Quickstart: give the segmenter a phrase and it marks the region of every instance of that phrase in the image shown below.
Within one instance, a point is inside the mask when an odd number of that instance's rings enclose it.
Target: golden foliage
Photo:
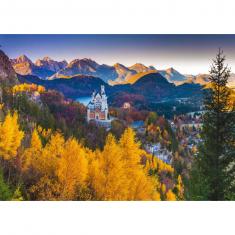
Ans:
[[[45,88],[44,87],[40,85],[32,84],[23,83],[23,84],[16,85],[12,88],[13,94],[15,94],[23,92],[37,92],[41,93],[45,92]]]
[[[103,151],[98,150],[92,151],[86,148],[82,145],[74,138],[69,138],[67,141],[62,134],[58,132],[52,133],[50,131],[45,135],[49,138],[46,144],[43,146],[40,135],[45,131],[40,127],[36,127],[32,133],[29,147],[24,149],[21,154],[22,170],[22,178],[27,181],[27,193],[31,199],[38,200],[161,200],[161,194],[165,195],[162,199],[172,200],[176,200],[176,196],[168,187],[168,190],[164,184],[159,182],[159,178],[154,175],[149,174],[149,169],[155,169],[160,173],[166,173],[173,174],[174,169],[167,164],[156,158],[152,159],[152,157],[140,148],[140,143],[135,140],[135,133],[131,128],[127,128],[118,142],[113,135],[109,134],[106,141]],[[19,127],[17,123],[17,113],[12,116],[8,114],[3,124],[0,125],[1,134],[10,137],[6,138],[0,137],[1,143],[1,155],[7,159],[11,156],[15,156],[18,148],[23,137],[23,132],[19,131]],[[181,178],[179,176],[177,186],[179,199],[183,188]],[[142,159],[144,155],[147,159],[146,164],[143,164]],[[15,140],[13,133],[17,135],[19,140]],[[5,141],[11,138],[15,145],[10,141]],[[7,144],[2,143],[3,139]],[[12,131],[10,127],[15,127]],[[4,151],[2,145],[6,148]]]
[[[184,198],[184,187],[181,176],[179,175],[177,179],[177,183],[176,187],[177,191],[177,195],[179,200],[183,200]]]
[[[42,150],[42,144],[40,138],[36,129],[35,129],[32,134],[31,140],[30,147],[25,150],[22,159],[22,168],[24,171],[29,169],[30,166],[35,166],[37,165],[37,161],[40,156],[41,156]]]
[[[121,154],[121,150],[116,141],[114,137],[110,134],[107,138],[105,146],[103,152],[96,151],[96,159],[92,162],[90,174],[91,185],[94,189],[98,200],[126,200],[128,192],[127,177],[125,170],[125,166]]]
[[[123,134],[119,142],[122,154],[122,157],[125,163],[125,171],[127,175],[128,179],[128,196],[127,200],[160,200],[160,194],[156,191],[156,187],[158,183],[156,178],[152,178],[148,176],[142,164],[140,164],[141,157],[145,152],[140,147],[140,143],[135,141],[135,132],[131,128],[127,128]]]
[[[85,187],[88,171],[88,162],[86,158],[86,153],[83,147],[78,144],[78,142],[74,139],[69,139],[66,143],[65,141],[63,152],[61,157],[59,160],[58,168],[57,168],[55,173],[62,188],[61,193],[61,198],[66,200],[70,199],[72,200],[76,198],[76,191],[78,187]]]
[[[20,147],[22,139],[23,139],[24,135],[24,133],[20,130],[18,122],[18,115],[19,114],[15,113],[12,115],[8,113],[4,121],[5,122],[0,123],[0,156],[6,160],[10,160],[16,156],[18,148]]]
[[[166,194],[166,200],[169,201],[176,201],[176,197],[174,193],[173,194],[172,190],[168,190],[168,192]]]

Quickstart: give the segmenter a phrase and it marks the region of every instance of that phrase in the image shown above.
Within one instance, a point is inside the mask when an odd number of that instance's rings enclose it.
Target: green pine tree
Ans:
[[[4,201],[11,200],[12,194],[12,193],[9,186],[5,183],[3,176],[2,170],[0,168],[0,201]]]
[[[204,99],[205,113],[203,119],[202,144],[199,148],[199,156],[195,162],[192,173],[191,178],[194,190],[191,190],[191,199],[210,200],[228,200],[234,198],[235,192],[234,188],[235,180],[235,120],[235,109],[234,104],[231,106],[231,90],[226,86],[230,75],[230,69],[225,64],[225,57],[220,49],[211,67],[209,79],[210,81],[210,87],[206,90],[206,94]],[[195,172],[195,167],[197,168],[197,172]]]

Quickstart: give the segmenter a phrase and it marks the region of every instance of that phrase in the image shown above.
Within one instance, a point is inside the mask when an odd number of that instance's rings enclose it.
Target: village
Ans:
[[[170,127],[174,134],[177,138],[179,145],[183,147],[185,151],[189,151],[196,156],[197,154],[197,146],[201,141],[200,136],[200,132],[202,125],[202,117],[203,111],[193,112],[182,115],[174,116],[173,119],[168,119],[167,121]],[[93,121],[102,126],[108,131],[110,130],[112,125],[112,121],[120,119],[114,116],[110,116],[109,109],[107,99],[104,86],[101,86],[100,92],[93,92],[90,101],[87,106],[87,122]],[[149,153],[158,158],[162,160],[166,163],[171,164],[174,154],[165,143],[165,142],[157,140],[156,138],[149,141],[145,138],[147,131],[147,123],[143,120],[135,120],[128,123],[128,126],[132,127],[136,131],[137,135],[143,137],[144,139],[142,147]],[[121,108],[121,112],[125,113],[132,110],[132,105],[128,102],[124,102]]]

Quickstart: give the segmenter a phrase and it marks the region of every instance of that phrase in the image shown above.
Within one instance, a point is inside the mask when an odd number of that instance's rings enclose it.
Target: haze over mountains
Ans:
[[[89,75],[101,78],[105,82],[111,85],[124,84],[132,84],[138,80],[138,79],[147,74],[159,72],[163,76],[170,82],[179,85],[185,83],[196,83],[203,84],[207,83],[208,75],[204,74],[200,74],[196,76],[192,75],[184,75],[179,72],[173,68],[169,68],[165,70],[159,70],[152,66],[147,66],[140,63],[137,63],[129,67],[119,63],[117,63],[111,66],[104,64],[99,64],[91,59],[83,58],[85,59],[75,59],[68,63],[64,60],[65,61],[56,61],[47,56],[42,59],[39,59],[34,62],[24,55],[22,55],[15,59],[12,59],[11,62],[14,69],[18,74],[23,75],[34,75],[42,79],[50,80],[58,78],[70,78],[74,76],[81,75]]]

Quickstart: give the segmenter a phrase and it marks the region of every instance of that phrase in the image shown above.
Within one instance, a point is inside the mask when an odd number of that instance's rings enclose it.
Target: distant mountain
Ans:
[[[7,55],[1,50],[0,51],[0,83],[12,84],[13,85],[18,83],[18,80],[15,72],[11,64],[11,62]]]
[[[151,66],[148,67],[144,65],[140,64],[136,64],[128,68],[133,70],[130,70],[135,72],[129,73],[122,73],[124,74],[122,78],[123,79],[117,79],[109,83],[113,85],[120,84],[132,84],[134,83],[143,76],[151,73],[155,73],[157,72],[161,74],[164,77],[171,83],[174,83],[175,85],[179,85],[184,83],[187,82],[187,79],[185,75],[183,75],[173,68],[171,68],[164,70],[157,70],[155,67]]]
[[[118,76],[114,81],[114,82],[119,83],[121,83],[127,79],[129,78],[127,77],[133,76],[131,75],[138,73],[134,70],[131,70],[131,69],[119,63],[115,63],[117,64],[113,64],[115,65],[113,66],[115,70],[118,75]]]
[[[209,82],[209,74],[199,74],[197,75],[185,75],[187,79],[186,83],[192,83],[196,84],[205,85]],[[228,87],[235,88],[235,74],[231,72],[230,77],[228,81]]]
[[[51,77],[50,79],[60,78],[64,78],[73,76],[81,74],[84,75],[89,75],[101,78],[102,80],[111,85],[122,84],[128,83],[128,79],[132,76],[136,74],[141,72],[145,72],[149,71],[153,69],[153,66],[149,67],[139,63],[137,63],[129,67],[127,67],[119,63],[117,63],[112,66],[107,65],[103,64],[101,65],[94,61],[93,60],[84,58],[85,59],[76,59],[70,62],[65,68],[60,70],[52,76]]]
[[[186,83],[191,83],[204,85],[208,83],[209,81],[208,79],[209,75],[207,74],[199,74],[197,75],[186,75],[185,74],[186,80],[187,78]]]
[[[181,83],[186,82],[186,77],[173,68],[169,68],[165,70],[158,70],[159,73],[163,76],[170,82],[174,83],[176,85],[183,84]]]
[[[37,60],[34,64],[26,55],[22,55],[14,59],[11,60],[11,63],[16,73],[23,75],[33,75],[37,76],[42,79],[45,79],[51,76],[57,71],[65,67],[68,64],[65,61],[59,62],[52,60],[48,57],[45,57],[41,60]]]
[[[22,55],[16,58],[17,59],[12,59],[11,62],[14,69],[16,73],[24,75],[31,74],[33,73],[33,70],[35,66],[34,65],[32,61],[25,55]]]
[[[150,70],[153,70],[153,66],[149,67],[146,66],[140,63],[137,63],[129,67],[130,70],[133,70],[137,72],[138,73],[142,72],[146,72]]]
[[[78,59],[72,60],[69,64],[65,61],[56,61],[48,57],[44,57],[43,59],[38,59],[34,64],[26,55],[22,55],[15,59],[11,59],[11,63],[16,73],[23,75],[34,75],[42,79],[47,79],[51,80],[59,78],[70,78],[79,75],[87,75],[101,78],[105,82],[111,85],[126,84],[133,84],[145,75],[154,73],[158,72],[170,82],[178,86],[185,83],[201,84],[202,86],[208,82],[208,74],[188,75],[184,75],[179,72],[173,68],[169,68],[165,70],[158,70],[152,66],[147,66],[141,63],[137,63],[127,68],[124,64],[117,63],[111,66],[104,64],[99,64],[91,59],[83,58],[85,59]],[[229,87],[235,87],[235,74],[231,74],[231,78],[229,80]]]
[[[133,75],[127,78],[122,84],[133,84],[139,80],[139,79],[148,74],[155,73],[156,73],[156,70],[151,70],[144,72],[140,72]]]
[[[64,69],[67,65],[68,64],[65,60],[63,61],[58,62],[58,61],[53,60],[49,57],[45,57],[42,59],[38,59],[35,63],[35,65],[41,68],[43,68],[50,71],[57,72],[62,69]]]
[[[235,74],[233,73],[232,72],[230,78],[228,82],[228,86],[234,89],[235,91]]]
[[[104,65],[100,65],[94,61],[93,60],[84,58],[85,59],[76,59],[70,62],[66,67],[62,69],[52,76],[51,77],[50,79],[61,78],[78,75],[89,75],[99,77],[104,81],[107,82],[108,80],[112,80],[116,78],[118,75],[115,70],[112,66]]]

